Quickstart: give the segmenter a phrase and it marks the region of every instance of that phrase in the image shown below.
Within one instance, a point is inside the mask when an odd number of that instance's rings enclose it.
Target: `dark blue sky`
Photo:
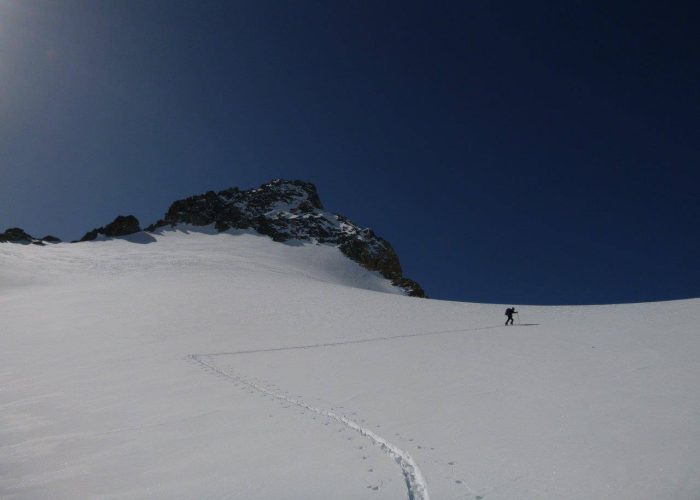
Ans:
[[[19,226],[38,236],[49,233],[71,240],[121,214],[133,213],[146,225],[161,216],[175,198],[236,185],[248,189],[275,177],[315,181],[326,207],[374,229],[396,246],[407,275],[419,281],[433,298],[512,303],[593,303],[640,301],[700,296],[700,51],[698,3],[624,2],[316,2],[46,1],[5,0],[0,3],[0,227]]]

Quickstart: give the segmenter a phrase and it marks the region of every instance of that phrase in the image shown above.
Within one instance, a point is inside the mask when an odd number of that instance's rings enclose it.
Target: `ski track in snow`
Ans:
[[[503,326],[497,325],[462,329],[446,330],[389,336],[334,342],[240,351],[203,354],[189,354],[187,358],[204,368],[243,385],[248,388],[331,419],[358,433],[367,438],[395,461],[401,469],[405,479],[409,500],[430,500],[426,481],[419,467],[413,458],[408,453],[377,434],[371,430],[344,416],[331,411],[311,405],[300,399],[289,397],[281,393],[274,391],[248,380],[241,376],[228,372],[204,360],[212,357],[239,355],[256,353],[318,348],[384,341],[406,338],[451,334],[498,328]]]
[[[406,483],[409,500],[430,500],[426,481],[418,465],[408,453],[377,434],[371,430],[344,416],[328,410],[311,405],[300,399],[289,397],[285,395],[268,389],[242,377],[223,370],[203,359],[212,356],[223,355],[219,353],[213,355],[191,354],[186,357],[204,368],[243,385],[258,392],[289,403],[335,421],[367,438],[395,461],[401,469]]]
[[[322,343],[271,348],[267,348],[252,350],[244,350],[229,352],[214,353],[202,355],[208,357],[237,355],[281,351],[307,349],[326,347],[330,347],[346,345],[387,341],[398,339],[427,336],[443,335],[498,328],[502,328],[503,325],[489,326],[471,328],[418,333],[378,337],[326,343]],[[528,324],[520,326],[533,326],[536,324]]]

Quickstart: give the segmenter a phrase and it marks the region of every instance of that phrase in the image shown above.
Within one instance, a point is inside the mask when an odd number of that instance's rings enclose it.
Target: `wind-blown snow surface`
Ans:
[[[337,249],[325,246],[282,244],[251,234],[211,234],[167,230],[152,237],[144,233],[122,240],[40,247],[0,244],[0,497],[5,498],[77,498],[402,499],[407,498],[458,499],[697,499],[700,495],[700,336],[695,321],[700,313],[700,300],[615,306],[521,308],[522,327],[504,327],[503,307],[416,299],[397,295],[388,282],[345,258]]]

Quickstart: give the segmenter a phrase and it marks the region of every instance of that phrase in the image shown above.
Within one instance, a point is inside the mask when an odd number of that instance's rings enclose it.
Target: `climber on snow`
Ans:
[[[513,326],[513,314],[517,314],[517,312],[514,307],[511,307],[506,309],[505,314],[507,317],[507,319],[505,323],[506,327],[509,323]]]

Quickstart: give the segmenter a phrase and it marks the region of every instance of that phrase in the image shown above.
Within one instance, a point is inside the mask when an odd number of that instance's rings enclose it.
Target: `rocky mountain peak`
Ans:
[[[399,259],[389,242],[378,236],[370,229],[361,227],[341,215],[330,213],[324,209],[316,188],[312,183],[296,180],[277,179],[253,189],[241,190],[235,187],[218,192],[211,191],[174,202],[161,220],[148,227],[146,231],[153,231],[164,226],[175,226],[179,224],[189,224],[197,226],[214,225],[219,232],[231,229],[252,229],[279,242],[298,240],[338,246],[345,255],[370,270],[379,272],[396,286],[401,287],[408,295],[424,297],[425,293],[417,283],[403,276]]]

